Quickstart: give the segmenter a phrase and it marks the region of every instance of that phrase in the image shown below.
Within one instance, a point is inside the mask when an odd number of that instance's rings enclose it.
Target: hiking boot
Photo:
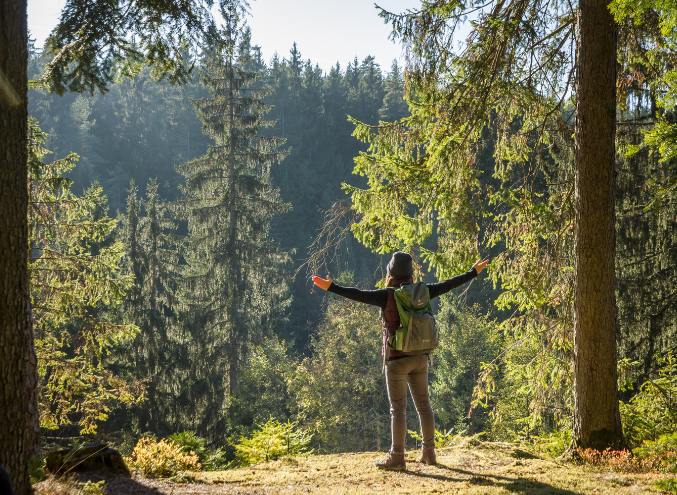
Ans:
[[[402,470],[406,469],[405,457],[404,453],[400,454],[396,454],[392,452],[389,452],[389,456],[385,460],[376,462],[376,466],[379,468],[389,470]]]
[[[421,454],[418,460],[419,463],[424,463],[427,465],[436,465],[436,457],[434,449],[422,449]]]

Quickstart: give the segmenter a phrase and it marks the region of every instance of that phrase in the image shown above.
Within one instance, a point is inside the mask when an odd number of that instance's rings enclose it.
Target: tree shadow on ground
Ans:
[[[135,495],[156,495],[163,492],[156,486],[149,486],[140,482],[132,477],[133,476],[102,470],[92,471],[74,473],[70,479],[79,483],[85,483],[89,481],[96,483],[100,481],[105,481],[102,492],[107,495],[118,495],[122,494]]]
[[[439,469],[443,469],[464,476],[462,477],[452,477],[439,474],[432,474],[410,471],[405,471],[406,474],[423,478],[452,482],[467,482],[476,485],[497,488],[503,488],[513,493],[539,493],[557,495],[580,495],[580,492],[558,488],[549,484],[532,479],[507,477],[490,474],[478,474],[464,469],[454,468],[439,463],[435,465]]]
[[[581,492],[558,488],[550,484],[531,479],[516,477],[510,477],[481,473],[476,473],[472,471],[448,466],[438,463],[435,467],[448,473],[426,473],[407,470],[401,474],[423,479],[427,479],[453,483],[469,483],[481,487],[485,487],[488,492],[502,488],[510,492],[519,494],[580,495]],[[119,474],[103,470],[74,473],[70,479],[78,483],[106,481],[103,487],[103,493],[107,495],[157,495],[161,493],[193,493],[190,484],[185,484],[180,487],[157,480],[146,480],[142,482],[132,476]],[[200,493],[210,493],[210,489],[201,484]]]

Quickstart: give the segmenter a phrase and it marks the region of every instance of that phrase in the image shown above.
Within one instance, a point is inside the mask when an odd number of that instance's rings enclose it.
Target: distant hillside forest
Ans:
[[[363,185],[365,180],[352,174],[355,156],[368,147],[350,135],[355,127],[348,120],[348,116],[370,124],[397,120],[408,115],[402,70],[394,60],[386,72],[372,57],[335,65],[327,74],[304,58],[295,44],[287,56],[275,54],[269,61],[263,60],[259,47],[252,47],[247,67],[257,73],[256,86],[269,88],[264,102],[271,107],[264,115],[275,124],[261,130],[262,134],[284,139],[280,149],[289,152],[285,159],[275,162],[271,168],[271,183],[279,190],[281,201],[292,206],[289,211],[272,219],[270,235],[293,258],[288,267],[291,276],[307,256],[307,250],[319,232],[324,214],[335,202],[348,199],[340,187],[344,181]],[[42,91],[29,91],[29,113],[49,135],[45,144],[57,159],[74,152],[80,156],[77,165],[68,175],[74,182],[74,190],[80,193],[94,182],[99,184],[107,198],[110,217],[125,215],[131,179],[142,192],[150,179],[157,181],[159,195],[166,201],[178,200],[185,179],[176,167],[205,154],[215,141],[203,132],[203,126],[191,101],[209,97],[209,91],[196,72],[192,83],[183,86],[153,81],[148,68],[132,79],[123,79],[103,95],[67,93],[62,97]],[[310,333],[319,319],[321,297],[312,297],[305,270],[292,282],[289,276],[278,283],[293,283],[292,307],[281,316],[280,331],[300,349],[307,348]],[[379,259],[353,240],[333,266],[353,273],[357,280],[374,281],[381,278]],[[43,63],[38,53],[32,52],[29,79],[40,76]],[[198,59],[190,60],[199,66],[202,62]]]

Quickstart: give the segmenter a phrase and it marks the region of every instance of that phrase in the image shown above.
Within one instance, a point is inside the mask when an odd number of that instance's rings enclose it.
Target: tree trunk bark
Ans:
[[[229,146],[228,169],[229,193],[229,221],[230,267],[231,273],[238,269],[236,259],[236,176],[234,148],[236,144],[234,127],[235,123],[235,72],[234,62],[231,56],[228,63],[229,91]],[[239,332],[235,294],[229,291],[230,305],[230,359],[229,382],[229,396],[238,397],[239,343],[236,332]],[[238,287],[236,293],[240,291],[237,279],[231,282]]]
[[[575,150],[576,155],[575,184],[575,220],[574,237],[575,253],[574,332],[574,421],[572,447],[602,449],[621,446],[623,442],[617,394],[616,315],[615,292],[615,224],[614,201],[615,178],[616,66],[616,26],[607,6],[609,0],[581,0],[579,4],[578,24]]]
[[[27,371],[30,365],[29,358],[30,342],[27,254],[28,248],[27,215],[28,196],[27,189],[27,0],[0,0],[0,425],[0,462],[9,473],[17,494],[22,495],[32,493],[26,462],[33,448],[29,431],[29,400]]]
[[[28,451],[28,457],[40,454],[40,425],[38,403],[38,365],[34,342],[34,328],[30,296],[27,302],[27,347],[26,352],[27,392],[27,398],[28,412],[26,420],[27,437],[26,442],[26,447]],[[30,278],[28,278],[27,284],[30,289]]]

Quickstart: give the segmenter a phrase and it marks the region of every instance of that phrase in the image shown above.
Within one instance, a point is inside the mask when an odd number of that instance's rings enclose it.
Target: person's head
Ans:
[[[398,251],[394,253],[387,267],[387,271],[385,283],[385,287],[398,287],[405,283],[412,283],[413,281],[412,277],[414,270],[412,257],[407,253]]]

